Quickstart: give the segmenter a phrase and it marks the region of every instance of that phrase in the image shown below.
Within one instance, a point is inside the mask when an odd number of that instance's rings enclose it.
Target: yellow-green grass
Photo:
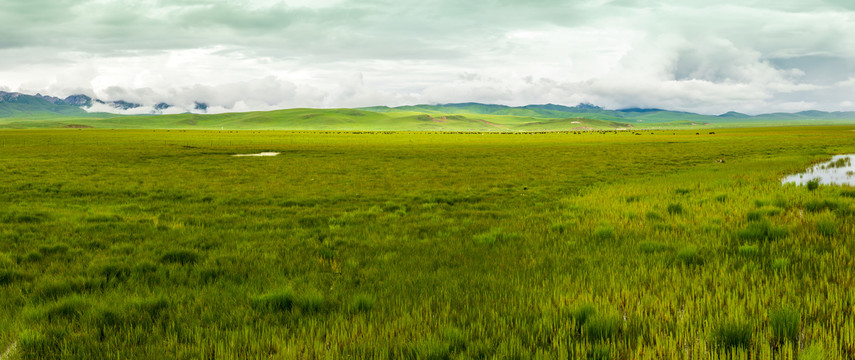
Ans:
[[[674,358],[795,359],[798,355],[850,358],[855,350],[853,255],[855,207],[851,189],[821,186],[814,190],[780,183],[779,178],[835,154],[855,152],[853,127],[718,129],[715,135],[685,131],[645,133],[451,134],[427,133],[134,130],[4,130],[0,138],[0,348],[18,341],[17,358],[239,358],[580,358],[651,359]],[[233,153],[281,152],[277,157],[230,157]]]
[[[471,114],[464,115],[452,114],[432,114],[412,112],[379,113],[352,109],[290,109],[276,111],[220,114],[208,115],[196,114],[121,116],[103,119],[95,118],[56,118],[44,120],[9,118],[0,120],[0,127],[16,129],[39,128],[75,128],[85,127],[115,129],[186,129],[265,130],[327,130],[350,131],[516,131],[517,126],[543,120],[533,118],[512,116]]]
[[[475,108],[433,107],[414,107],[410,110],[369,108],[377,111],[361,109],[294,109],[237,113],[210,114],[143,115],[127,116],[99,113],[76,115],[40,115],[27,118],[21,117],[0,118],[0,129],[71,128],[141,129],[228,130],[401,131],[513,132],[605,130],[630,130],[634,131],[688,129],[702,132],[725,127],[802,126],[809,125],[852,124],[854,120],[828,119],[732,119],[681,113],[665,112],[646,113],[637,118],[618,118],[595,113],[585,114],[575,114],[549,111],[534,113],[530,110],[511,111],[487,114],[475,112]]]

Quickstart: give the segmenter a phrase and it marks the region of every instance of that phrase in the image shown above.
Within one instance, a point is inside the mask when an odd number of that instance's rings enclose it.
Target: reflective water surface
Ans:
[[[855,166],[853,166],[853,158],[855,158],[855,154],[846,154],[833,156],[831,161],[818,164],[805,171],[805,172],[788,176],[782,179],[782,184],[790,183],[794,183],[798,185],[803,185],[812,180],[817,179],[820,184],[829,185],[848,185],[855,186]]]
[[[280,154],[279,152],[261,152],[263,153],[253,154],[239,154],[233,155],[231,156],[240,157],[255,157],[272,156],[276,156]]]

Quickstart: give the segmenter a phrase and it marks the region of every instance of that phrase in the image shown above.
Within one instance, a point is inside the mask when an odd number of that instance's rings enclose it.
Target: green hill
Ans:
[[[611,129],[632,129],[633,125],[625,123],[603,120],[580,118],[567,118],[565,119],[552,119],[524,124],[516,127],[517,130],[532,131],[577,131]]]
[[[83,116],[89,113],[78,107],[62,104],[53,103],[41,97],[12,93],[0,92],[0,118],[14,117],[39,119],[57,116]]]
[[[165,129],[228,129],[251,130],[315,130],[390,131],[513,131],[516,126],[533,122],[538,119],[521,117],[497,115],[476,115],[430,114],[407,111],[401,111],[386,113],[352,109],[290,109],[264,112],[231,113],[206,115],[196,114],[124,116],[104,118],[65,117],[39,121],[16,119],[0,119],[0,127],[13,128],[23,128],[44,127],[51,128],[74,127],[87,127],[129,129],[154,128]]]
[[[102,113],[90,113],[77,106],[66,104],[63,100],[47,96],[35,95],[28,95],[17,93],[4,92],[0,91],[0,118],[15,118],[32,120],[55,119],[59,117],[112,117],[117,115]]]
[[[739,127],[754,126],[855,124],[855,112],[834,112],[808,111],[796,113],[776,113],[753,116],[732,112],[716,116],[666,110],[636,108],[617,110],[609,110],[589,104],[570,106],[549,104],[515,107],[491,104],[467,103],[390,107],[382,106],[352,109],[317,109],[303,108],[272,111],[214,114],[140,115],[130,116],[102,113],[90,113],[75,105],[82,100],[93,100],[81,95],[70,97],[64,100],[48,96],[0,92],[0,128],[82,128],[86,127],[126,129],[225,129],[248,130],[331,130],[354,131],[567,131],[613,129],[650,129]]]

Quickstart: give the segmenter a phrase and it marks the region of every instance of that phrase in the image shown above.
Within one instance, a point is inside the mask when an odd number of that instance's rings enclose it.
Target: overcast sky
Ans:
[[[0,0],[0,90],[64,96],[80,92],[106,100],[123,100],[152,105],[163,101],[178,106],[171,111],[184,111],[196,101],[209,103],[213,112],[305,107],[345,107],[460,102],[477,102],[516,105],[550,103],[573,105],[584,101],[609,108],[652,107],[716,114],[732,110],[749,113],[807,110],[855,110],[855,2],[848,0],[579,0],[218,0]]]

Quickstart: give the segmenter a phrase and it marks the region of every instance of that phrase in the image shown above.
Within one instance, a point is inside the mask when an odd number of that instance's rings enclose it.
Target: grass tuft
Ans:
[[[840,206],[837,202],[825,199],[826,200],[813,200],[807,201],[804,205],[805,210],[812,212],[820,212],[826,210],[835,210]]]
[[[576,323],[576,324],[580,326],[586,323],[592,316],[596,314],[596,309],[593,304],[587,303],[588,304],[583,304],[574,309],[571,313],[571,316]]]
[[[164,297],[157,297],[155,298],[151,298],[138,300],[132,303],[132,308],[145,319],[152,320],[159,316],[169,308],[169,301]]]
[[[49,344],[46,338],[42,333],[38,332],[34,329],[25,329],[20,335],[18,343],[20,353],[33,354],[45,353],[48,349]]]
[[[771,266],[774,271],[783,271],[787,269],[789,267],[790,263],[789,259],[785,257],[781,257],[774,260]]]
[[[737,232],[737,238],[744,241],[767,241],[780,239],[787,236],[788,232],[787,228],[785,227],[774,226],[769,220],[764,219],[764,220],[749,223],[747,227]]]
[[[585,360],[608,360],[612,359],[611,353],[611,349],[608,345],[604,344],[598,344],[589,349],[586,355]]]
[[[296,294],[290,287],[286,289],[276,292],[260,296],[252,300],[254,305],[258,308],[276,312],[282,312],[289,311],[293,309],[298,309],[303,312],[310,313],[317,312],[323,309],[325,305],[325,300],[321,294],[314,292],[308,292],[304,294]]]
[[[764,212],[756,210],[753,210],[746,213],[746,220],[749,221],[759,221],[763,219],[764,217]]]
[[[296,296],[292,290],[289,288],[281,291],[260,296],[254,299],[253,303],[258,307],[273,311],[289,311],[296,305]]]
[[[85,299],[78,297],[72,297],[60,301],[44,310],[43,317],[50,321],[61,319],[75,319],[80,317],[90,309],[91,305]]]
[[[443,341],[447,344],[449,349],[453,352],[461,351],[466,348],[468,340],[465,332],[455,327],[447,327],[443,332]]]
[[[667,211],[669,214],[676,215],[681,214],[685,211],[684,210],[682,205],[678,203],[672,203],[667,206]]]
[[[654,211],[649,211],[645,213],[645,218],[652,221],[662,221],[664,218],[658,213]]]
[[[740,255],[746,257],[750,257],[752,258],[758,256],[759,254],[760,249],[758,245],[743,245],[739,247],[738,251]]]
[[[819,187],[820,183],[819,179],[812,179],[807,182],[806,185],[807,190],[811,191],[815,190]]]
[[[122,325],[126,323],[126,319],[123,313],[121,312],[108,309],[101,309],[94,317],[94,323],[100,327],[117,327]]]
[[[712,342],[717,346],[727,349],[733,349],[737,348],[748,349],[751,345],[752,334],[753,330],[750,324],[737,320],[731,320],[720,323],[713,331],[712,336]]]
[[[375,307],[376,300],[373,296],[366,294],[361,294],[354,297],[351,302],[349,307],[351,312],[365,312],[373,310]]]
[[[681,248],[676,255],[676,261],[680,264],[687,266],[698,265],[703,265],[703,260],[701,256],[697,247],[692,245]]]
[[[325,300],[322,294],[315,292],[308,292],[297,298],[297,304],[301,311],[308,313],[313,313],[321,311],[325,305]]]
[[[16,267],[17,265],[15,261],[10,257],[6,254],[0,253],[0,270],[7,269],[12,269]]]
[[[52,281],[36,286],[33,292],[35,298],[42,300],[55,300],[74,293],[81,293],[89,287],[93,287],[88,283],[83,281],[67,279],[68,280]]]
[[[69,246],[65,244],[61,244],[44,245],[39,247],[39,252],[43,255],[48,256],[58,254],[63,254],[68,252]]]
[[[506,242],[522,240],[522,236],[516,233],[508,233],[501,229],[494,229],[487,233],[481,234],[474,237],[474,240],[476,244],[492,246],[492,245],[501,244]]]
[[[132,271],[139,274],[145,274],[154,272],[158,269],[158,265],[150,261],[144,260],[134,265]]]
[[[438,339],[433,338],[429,338],[421,341],[416,344],[414,350],[414,358],[429,360],[450,360],[452,356],[451,350],[447,344]]]
[[[817,230],[821,235],[830,237],[837,235],[840,225],[838,222],[832,219],[827,219],[823,220],[816,221]]]
[[[131,274],[131,269],[127,265],[119,263],[109,262],[107,263],[100,264],[92,268],[93,273],[106,279],[107,282],[114,281],[122,281],[126,279]]]
[[[586,323],[587,329],[587,335],[590,341],[600,341],[614,338],[617,334],[620,321],[620,317],[616,315],[596,314],[591,316]]]
[[[557,222],[559,223],[555,223],[550,227],[551,231],[556,232],[560,234],[563,234],[573,228],[573,224],[561,222]]]
[[[610,240],[615,238],[616,236],[615,232],[614,227],[609,224],[603,223],[596,228],[593,233],[593,237],[598,240]]]
[[[33,277],[25,273],[19,271],[13,270],[0,270],[0,286],[13,284],[22,281],[29,280]]]
[[[654,253],[667,251],[672,249],[672,247],[664,243],[655,241],[646,241],[639,243],[639,250],[643,253]]]
[[[798,311],[790,308],[783,308],[774,311],[769,314],[769,322],[772,329],[773,336],[776,341],[781,342],[788,340],[793,343],[797,341],[799,335],[800,323],[800,315]]]
[[[44,259],[44,255],[42,253],[33,251],[26,254],[23,258],[24,262],[30,263],[34,263],[39,262]]]
[[[179,264],[183,265],[196,263],[200,259],[200,255],[196,252],[191,250],[178,250],[174,251],[168,252],[161,256],[161,262],[168,264]]]

